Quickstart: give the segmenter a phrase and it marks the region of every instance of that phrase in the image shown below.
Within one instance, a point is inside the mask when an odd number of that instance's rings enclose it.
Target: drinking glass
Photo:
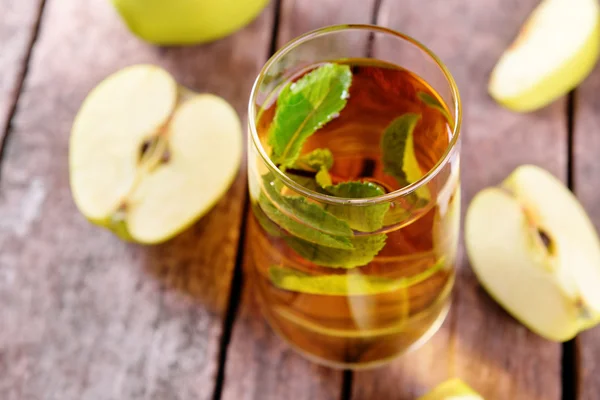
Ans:
[[[273,329],[295,349],[316,362],[340,368],[362,368],[381,364],[427,340],[439,328],[448,311],[454,279],[460,223],[459,140],[461,109],[457,87],[447,68],[429,49],[411,37],[385,28],[367,25],[339,25],[319,29],[294,39],[275,54],[262,69],[253,87],[249,104],[248,180],[252,212],[249,223],[250,261],[247,272],[264,315]],[[276,109],[278,95],[284,87],[319,66],[332,62],[350,65],[352,71],[371,71],[367,76],[376,82],[391,69],[400,67],[387,86],[379,86],[368,112],[343,114],[326,125],[327,134],[314,133],[302,150],[302,155],[317,148],[328,148],[335,157],[331,175],[358,176],[363,183],[373,181],[382,192],[375,196],[363,198],[335,196],[321,188],[305,184],[306,171],[281,168],[270,157],[272,149],[268,137]],[[406,96],[408,108],[414,106],[426,113],[437,112],[435,122],[445,118],[443,124],[416,125],[413,143],[421,175],[414,181],[395,188],[385,184],[387,178],[375,178],[381,173],[380,141],[382,127],[390,122],[379,110],[388,110],[397,96]],[[361,99],[352,91],[361,89],[360,75],[356,75],[350,87],[347,109]],[[335,221],[349,221],[350,231],[337,229]],[[416,86],[426,88],[431,95],[413,94]],[[347,128],[344,121],[351,121],[361,129]]]

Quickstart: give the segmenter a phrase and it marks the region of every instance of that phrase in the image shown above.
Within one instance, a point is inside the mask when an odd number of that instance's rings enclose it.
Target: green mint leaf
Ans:
[[[374,259],[374,258],[385,245],[387,237],[384,233],[375,235],[354,237],[350,239],[353,249],[344,249],[329,247],[314,243],[295,237],[291,237],[285,238],[286,243],[302,257],[309,261],[321,266],[328,267],[349,269],[366,265]]]
[[[308,202],[306,198],[298,196],[289,196],[281,194],[282,183],[271,174],[263,175],[263,182],[266,198],[283,215],[289,219],[294,219],[314,229],[321,231],[330,235],[349,237],[353,236],[353,231],[346,222],[339,219],[328,212],[318,205],[313,203]]]
[[[268,200],[264,197],[260,200],[262,210],[271,220],[295,237],[311,243],[338,249],[342,249],[349,250],[353,248],[353,245],[348,237],[338,236],[331,235],[320,231],[284,214]],[[319,208],[323,214],[324,210],[313,204],[307,203],[301,198],[297,198],[298,202],[294,205],[299,208],[308,209],[315,207]],[[317,214],[317,210],[311,210]]]
[[[363,232],[372,232],[382,228],[385,215],[390,207],[389,203],[361,206],[351,205],[328,205],[324,208],[332,214],[341,219],[347,222],[352,229]],[[346,182],[333,186],[325,187],[326,191],[336,197],[355,198],[366,198],[379,196],[385,194],[384,190],[376,184],[369,182]]]
[[[334,161],[332,153],[329,149],[318,148],[306,154],[299,157],[295,165],[296,168],[318,170],[324,168],[327,170],[331,169],[333,165]]]
[[[281,289],[290,291],[310,294],[339,296],[362,295],[371,295],[389,292],[404,288],[405,284],[403,279],[399,279],[393,280],[388,278],[349,272],[337,275],[312,275],[299,271],[283,267],[275,266],[269,267],[269,277],[273,285]]]
[[[437,98],[425,92],[418,92],[417,95],[418,97],[423,103],[432,108],[438,110],[451,125],[454,125],[453,119],[446,108],[442,104]]]
[[[271,159],[274,163],[284,167],[293,165],[299,155],[305,140],[317,130],[336,117],[346,104],[352,79],[351,71],[349,65],[340,65],[328,63],[321,66],[310,72],[295,82],[289,84],[283,88],[278,97],[275,115],[269,133],[269,143],[272,147]]]
[[[308,189],[316,192],[323,193],[324,191],[321,186],[316,180],[316,176],[306,176],[289,173],[288,172],[287,176],[300,185]]]
[[[307,154],[300,156],[293,166],[297,169],[317,171],[314,180],[311,182],[304,179],[304,186],[314,191],[320,191],[319,187],[323,188],[332,185],[331,177],[328,171],[333,165],[333,156],[330,150],[318,148]]]
[[[274,237],[284,237],[285,233],[266,215],[259,204],[260,200],[259,202],[252,202],[251,206],[252,208],[253,214],[258,222],[267,234]],[[264,199],[263,201],[267,201],[269,200]]]
[[[316,204],[308,202],[305,198],[297,196],[286,196],[281,193],[281,183],[275,180],[271,173],[263,176],[264,190],[259,197],[259,206],[269,220],[299,240],[334,248],[349,250],[353,249],[353,245],[350,239],[353,235],[353,231],[347,223],[334,216]],[[260,225],[266,226],[264,221]]]
[[[322,167],[316,175],[315,178],[316,183],[322,188],[325,188],[332,185],[333,184],[332,179],[328,171],[328,170],[323,167]]]
[[[414,276],[393,279],[382,277],[362,274],[357,270],[335,275],[314,275],[281,266],[273,266],[269,268],[269,277],[273,285],[281,289],[296,292],[311,294],[338,296],[363,295],[371,295],[385,293],[407,288],[425,281],[443,268],[445,264],[444,259],[440,259],[430,268]]]
[[[414,149],[414,130],[421,116],[413,113],[406,113],[390,123],[384,132],[381,143],[382,157],[385,171],[396,179],[401,186],[406,186],[420,179],[423,175],[417,160]],[[416,190],[417,197],[429,201],[431,197],[426,185]]]
[[[259,201],[261,208],[268,218],[295,237],[311,243],[338,249],[344,249],[349,250],[353,249],[353,245],[348,237],[332,235],[321,231],[313,227],[309,226],[304,222],[288,216],[279,209],[265,196],[261,195]],[[335,218],[329,214],[322,208],[314,204],[306,202],[304,198],[298,197],[285,199],[290,202],[286,206],[291,208],[295,208],[299,211],[298,214],[309,215],[313,220],[321,217],[324,221],[328,219]]]

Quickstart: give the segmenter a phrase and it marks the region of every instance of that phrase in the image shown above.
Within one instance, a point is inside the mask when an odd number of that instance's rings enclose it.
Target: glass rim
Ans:
[[[385,27],[367,24],[343,24],[323,27],[303,34],[291,40],[272,55],[262,68],[253,85],[250,95],[250,99],[248,107],[248,123],[252,142],[269,170],[277,176],[284,184],[303,196],[324,203],[346,205],[369,205],[389,202],[395,199],[409,195],[430,182],[444,167],[450,160],[459,141],[462,113],[461,101],[457,85],[449,70],[437,55],[419,41],[407,35]],[[269,157],[261,143],[256,127],[256,105],[255,100],[257,96],[258,90],[264,79],[268,70],[278,61],[291,50],[301,44],[321,36],[344,30],[353,30],[383,33],[411,43],[430,57],[439,67],[450,86],[454,107],[454,125],[452,129],[452,136],[443,155],[433,167],[418,180],[397,190],[377,196],[365,198],[347,198],[328,195],[311,190],[299,184],[278,168]]]

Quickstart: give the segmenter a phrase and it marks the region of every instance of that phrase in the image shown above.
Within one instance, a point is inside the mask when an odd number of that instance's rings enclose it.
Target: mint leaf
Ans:
[[[332,168],[334,161],[333,156],[330,150],[322,148],[318,148],[306,154],[299,157],[295,165],[296,168],[318,170],[322,168],[328,170]]]
[[[293,180],[300,185],[310,190],[321,193],[325,193],[321,186],[316,180],[316,176],[307,176],[294,174],[289,172],[291,170],[288,170],[287,176]]]
[[[329,247],[307,241],[300,238],[292,237],[285,238],[286,243],[302,257],[309,261],[321,266],[348,269],[366,265],[374,259],[374,258],[385,245],[387,237],[388,236],[384,234],[354,237],[349,240],[354,249],[342,249]]]
[[[350,239],[353,235],[353,231],[347,223],[334,216],[318,205],[308,202],[305,198],[298,196],[286,196],[281,193],[282,184],[274,178],[272,174],[268,174],[262,177],[264,190],[259,197],[259,204],[261,209],[267,217],[277,225],[295,237],[302,239],[308,242],[339,249],[354,249]]]
[[[272,147],[271,159],[274,163],[284,167],[293,165],[299,155],[305,140],[317,130],[336,117],[346,104],[352,79],[351,71],[349,65],[340,65],[328,63],[321,66],[305,75],[297,81],[289,84],[283,88],[278,97],[274,119],[270,129],[268,142]]]
[[[311,182],[305,182],[304,186],[312,190],[319,191],[318,187],[324,187],[332,185],[332,180],[328,171],[333,165],[333,156],[330,150],[318,148],[307,154],[300,156],[294,165],[294,168],[317,171],[314,180],[315,185]]]
[[[392,279],[357,273],[346,273],[335,275],[312,275],[299,271],[283,267],[275,266],[269,267],[269,277],[273,285],[281,289],[302,293],[324,295],[338,296],[361,295],[372,295],[394,291],[405,287],[404,279]]]
[[[271,174],[268,174],[263,177],[263,183],[267,199],[270,203],[278,205],[274,207],[284,214],[287,214],[286,218],[293,218],[313,228],[328,234],[332,235],[349,237],[353,235],[353,231],[346,222],[339,219],[329,213],[317,204],[308,202],[306,198],[298,196],[286,196],[281,193],[282,183]]]
[[[257,202],[252,202],[251,206],[253,214],[258,222],[267,234],[274,237],[282,237],[286,234],[270,219],[267,216],[260,206]]]
[[[324,188],[332,185],[333,184],[332,179],[327,169],[321,168],[315,177],[316,182],[320,187]]]
[[[275,223],[292,235],[309,243],[313,243],[338,249],[344,249],[348,250],[353,249],[353,245],[348,237],[331,235],[318,230],[307,225],[302,222],[288,216],[283,213],[268,200],[265,196],[261,196],[259,202],[264,213]],[[326,211],[314,204],[307,203],[304,198],[299,198],[288,199],[294,201],[289,205],[297,208],[306,214],[310,214],[314,217],[323,216],[327,215]]]
[[[431,108],[438,110],[451,125],[454,125],[453,119],[446,108],[442,104],[437,98],[425,92],[418,92],[417,95],[420,100],[425,104]]]
[[[324,206],[326,210],[337,217],[347,222],[352,229],[363,232],[372,232],[382,228],[384,217],[390,206],[389,202],[381,204],[361,206],[351,205],[330,205]],[[338,197],[355,198],[366,198],[379,196],[385,194],[384,190],[376,184],[369,182],[347,182],[332,186],[325,187],[326,191],[333,195]]]
[[[385,171],[397,180],[400,186],[406,186],[420,179],[423,175],[417,160],[414,149],[414,130],[421,116],[413,113],[406,113],[390,123],[384,132],[381,143],[382,157]],[[429,200],[431,197],[426,185],[416,190],[417,196],[422,199]]]
[[[362,274],[358,270],[334,275],[314,275],[281,266],[270,266],[269,271],[269,277],[273,285],[281,289],[302,293],[335,296],[368,295],[380,294],[409,288],[430,278],[444,267],[445,263],[443,258],[437,261],[433,266],[422,272],[413,276],[392,279],[384,277]]]

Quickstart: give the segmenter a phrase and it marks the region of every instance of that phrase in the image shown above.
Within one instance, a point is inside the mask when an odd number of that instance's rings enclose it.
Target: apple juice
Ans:
[[[274,156],[278,143],[269,135],[295,118],[294,109],[278,110],[282,105],[275,92],[272,101],[260,110],[256,128],[262,145],[275,165],[291,180],[307,190],[301,193],[287,182],[281,182],[265,167],[256,169],[250,161],[250,188],[253,213],[249,223],[252,260],[249,272],[262,310],[272,327],[297,349],[309,357],[328,365],[353,368],[374,365],[387,361],[434,333],[446,314],[454,275],[460,209],[458,155],[445,164],[440,163],[448,150],[452,136],[452,117],[438,94],[422,79],[406,69],[371,59],[352,59],[331,63],[343,67],[351,80],[348,90],[342,90],[345,105],[305,139],[295,163],[286,165]],[[415,191],[387,201],[378,199],[422,178],[437,166],[439,172]],[[322,195],[349,198],[373,198],[362,205],[329,204]],[[301,80],[320,67],[315,65],[300,73],[287,83],[288,89],[310,84],[310,79]],[[295,103],[291,105],[301,112],[302,102],[284,89],[278,94]],[[331,231],[338,221],[340,227],[350,227],[349,244],[343,234]],[[304,214],[309,208],[317,221],[323,221],[323,229]],[[318,163],[324,154],[329,161]],[[285,118],[277,119],[279,110]],[[318,96],[313,92],[305,97]]]

